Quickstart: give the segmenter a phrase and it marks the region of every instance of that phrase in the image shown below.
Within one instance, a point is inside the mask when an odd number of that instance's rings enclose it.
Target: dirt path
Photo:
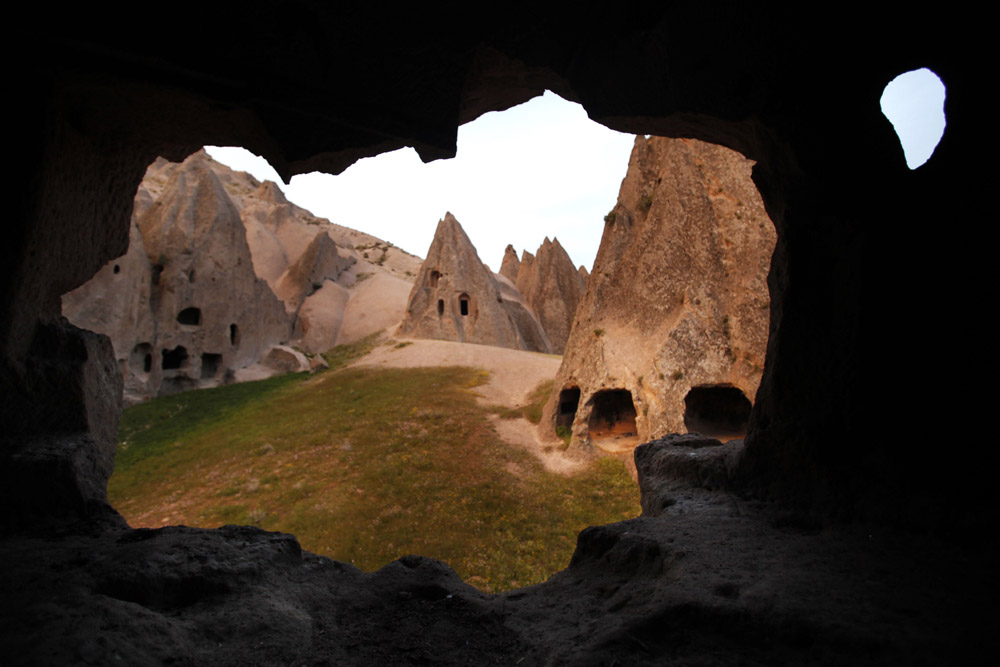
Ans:
[[[542,382],[554,378],[561,362],[560,356],[481,345],[434,340],[396,338],[390,343],[379,346],[351,366],[387,367],[464,366],[483,369],[490,373],[489,381],[474,390],[483,406],[499,405],[512,408],[525,404],[531,391]],[[502,419],[492,414],[491,419],[498,434],[505,442],[525,449],[537,457],[549,471],[570,475],[584,464],[563,454],[560,440],[545,441],[540,438],[536,426],[525,419]]]

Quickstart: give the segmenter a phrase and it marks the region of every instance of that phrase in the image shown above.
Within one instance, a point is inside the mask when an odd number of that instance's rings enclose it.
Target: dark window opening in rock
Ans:
[[[221,365],[223,357],[222,354],[212,353],[203,353],[201,356],[201,379],[209,379],[216,376]]]
[[[592,400],[593,406],[589,423],[589,433],[595,444],[605,449],[634,446],[637,442],[636,410],[630,390],[622,389],[597,391]]]
[[[464,294],[459,297],[460,311],[461,316],[468,316],[470,311],[469,310],[469,295]]]
[[[445,303],[443,299],[439,299],[437,305],[437,312],[439,316],[439,317],[443,315],[444,311],[444,307]]]
[[[429,275],[428,283],[430,288],[437,288],[439,280],[441,276],[440,272],[436,270],[432,270]]]
[[[117,275],[118,274],[120,273],[120,265],[116,264],[113,267],[113,273]]]
[[[689,432],[696,432],[725,441],[744,437],[752,405],[740,389],[729,386],[707,386],[692,388],[685,398],[684,423]]]
[[[152,369],[152,355],[153,347],[148,343],[139,343],[133,349],[130,355],[129,364],[130,368],[137,370],[141,368],[143,373],[149,373]]]
[[[560,427],[571,428],[578,408],[581,392],[578,387],[564,388],[560,393],[558,407],[558,412],[556,416],[556,428]]]
[[[901,143],[907,165],[912,171],[929,160],[943,135],[946,124],[944,109],[946,90],[940,78],[930,69],[922,68],[901,74],[887,84],[880,100],[881,111],[891,123]]]
[[[161,275],[164,269],[164,264],[155,264],[152,268],[151,281],[152,285],[159,285]]]
[[[178,346],[172,350],[162,349],[162,357],[161,368],[164,370],[171,370],[183,368],[187,364],[188,358],[188,354],[186,348],[182,346]]]
[[[238,327],[235,323],[230,325],[229,330],[229,336],[231,344],[234,347],[238,346],[240,340]]]
[[[201,312],[199,308],[195,307],[188,307],[179,312],[176,319],[178,323],[185,325],[198,326],[201,322]]]

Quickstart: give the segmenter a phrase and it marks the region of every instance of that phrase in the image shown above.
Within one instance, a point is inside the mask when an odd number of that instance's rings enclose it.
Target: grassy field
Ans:
[[[108,487],[112,502],[133,526],[185,525],[208,527],[237,523],[293,533],[308,550],[372,570],[408,553],[443,559],[467,580],[485,591],[498,591],[538,583],[568,564],[578,532],[586,526],[623,520],[639,514],[637,487],[618,460],[600,460],[572,478],[549,473],[531,455],[500,440],[489,422],[487,409],[475,403],[474,388],[486,379],[482,370],[451,368],[331,370],[317,376],[293,375],[164,397],[126,410],[122,422],[116,469]]]

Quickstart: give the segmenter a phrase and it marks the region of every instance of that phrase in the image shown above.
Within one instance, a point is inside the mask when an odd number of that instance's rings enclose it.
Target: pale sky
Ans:
[[[290,185],[284,185],[266,162],[242,149],[208,147],[211,157],[232,167],[278,183],[292,202],[332,222],[367,232],[424,258],[439,220],[449,210],[457,218],[476,247],[480,258],[498,272],[507,243],[513,244],[519,256],[524,248],[534,253],[545,237],[557,237],[575,264],[591,268],[603,233],[603,217],[614,207],[635,137],[610,130],[590,120],[581,106],[549,93],[502,112],[491,112],[459,128],[456,158],[423,164],[412,147],[361,160],[336,177],[316,172],[293,177]]]
[[[603,230],[603,217],[615,205],[621,182],[625,175],[634,137],[616,132],[590,121],[583,108],[550,92],[504,112],[491,112],[459,128],[457,157],[423,164],[412,147],[358,161],[338,177],[315,172],[294,177],[287,186],[264,160],[240,148],[207,148],[213,158],[232,167],[278,183],[291,201],[330,221],[372,234],[423,258],[427,253],[438,220],[450,210],[464,227],[483,261],[498,271],[507,243],[534,253],[545,236],[558,238],[575,264],[592,268]],[[944,84],[928,69],[901,74],[888,85],[879,104],[901,138],[909,168],[916,168],[930,157],[944,130]]]

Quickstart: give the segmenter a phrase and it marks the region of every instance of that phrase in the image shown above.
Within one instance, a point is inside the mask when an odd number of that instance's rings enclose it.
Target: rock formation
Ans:
[[[768,334],[769,301],[766,276],[775,242],[775,231],[750,176],[751,162],[731,150],[694,140],[637,137],[616,206],[607,217],[603,239],[569,341],[542,424],[550,432],[560,427],[571,429],[576,446],[595,444],[611,449],[626,448],[674,432],[698,431],[720,436],[742,436],[761,377]],[[542,250],[534,264],[541,265]]]
[[[553,353],[563,354],[577,306],[582,296],[585,283],[566,252],[557,239],[551,241],[546,237],[534,256],[526,252],[517,274],[516,284],[525,301],[542,325],[551,343]],[[509,257],[505,254],[505,263]]]
[[[90,282],[63,296],[63,314],[75,324],[110,336],[124,380],[127,404],[162,394],[234,380],[253,379],[287,367],[267,363],[257,364],[273,345],[289,342],[313,354],[395,324],[401,316],[418,260],[374,238],[327,222],[290,203],[274,182],[261,183],[248,174],[231,171],[200,150],[178,165],[159,158],[150,166],[136,194],[128,253],[104,266]],[[379,276],[377,290],[366,290],[367,306],[355,304],[357,315],[344,332],[345,315],[360,277]],[[365,248],[379,248],[379,257],[369,260]],[[368,309],[384,314],[366,318]],[[303,361],[295,368],[302,371],[310,365]]]
[[[508,279],[512,284],[516,285],[520,262],[519,261],[515,249],[510,243],[506,247],[499,274]]]
[[[104,268],[92,281],[64,297],[64,313],[74,322],[110,336],[125,380],[126,400],[131,403],[148,397],[222,383],[237,369],[253,364],[273,345],[289,339],[291,320],[264,280],[257,278],[240,216],[204,153],[197,153],[171,172],[158,198],[147,207],[137,205],[128,253]],[[98,310],[93,304],[114,306]]]
[[[501,284],[479,258],[475,248],[452,213],[448,213],[439,222],[433,240],[409,297],[409,305],[399,329],[399,334],[417,337],[448,340],[546,352],[550,349],[542,327],[524,307],[515,291],[502,289]]]

